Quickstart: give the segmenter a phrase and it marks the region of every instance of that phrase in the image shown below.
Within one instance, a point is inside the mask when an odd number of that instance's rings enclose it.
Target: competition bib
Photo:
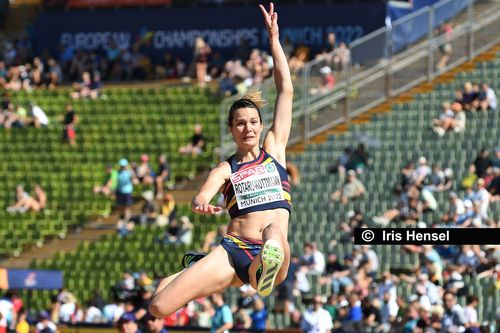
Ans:
[[[237,204],[240,210],[251,207],[268,203],[284,200],[282,184],[279,173],[274,162],[263,165],[256,165],[230,175],[230,180],[233,186]]]

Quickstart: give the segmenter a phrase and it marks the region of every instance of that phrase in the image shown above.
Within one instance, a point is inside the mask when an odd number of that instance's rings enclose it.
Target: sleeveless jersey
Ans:
[[[286,169],[263,149],[261,149],[258,157],[254,160],[249,162],[238,164],[233,154],[227,161],[231,167],[231,174],[230,179],[223,185],[223,193],[226,205],[232,219],[251,212],[282,208],[291,211],[291,202],[290,185]]]

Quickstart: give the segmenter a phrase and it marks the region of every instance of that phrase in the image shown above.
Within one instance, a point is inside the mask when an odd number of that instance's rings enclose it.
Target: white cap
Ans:
[[[321,68],[320,68],[319,72],[322,74],[327,75],[325,74],[330,74],[332,71],[330,67],[329,66],[325,66]]]

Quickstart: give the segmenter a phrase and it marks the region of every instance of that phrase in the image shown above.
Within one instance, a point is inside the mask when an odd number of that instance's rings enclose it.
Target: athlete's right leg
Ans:
[[[150,312],[156,317],[164,317],[174,312],[183,306],[191,300],[210,295],[216,292],[222,291],[232,285],[242,285],[237,277],[230,258],[226,251],[219,245],[206,256],[187,269],[163,280],[160,284],[151,301],[149,308]]]

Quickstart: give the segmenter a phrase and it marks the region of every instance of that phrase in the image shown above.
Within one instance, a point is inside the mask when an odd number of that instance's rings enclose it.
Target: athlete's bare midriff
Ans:
[[[271,223],[278,223],[281,229],[283,235],[287,238],[288,230],[289,210],[281,208],[269,210],[252,212],[232,219],[228,226],[228,231],[236,235],[251,239],[260,240],[262,239],[262,231]]]

